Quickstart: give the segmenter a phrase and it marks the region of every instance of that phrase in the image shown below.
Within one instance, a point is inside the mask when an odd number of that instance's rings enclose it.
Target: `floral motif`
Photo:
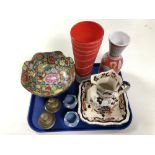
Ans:
[[[48,97],[57,95],[64,91],[71,85],[75,78],[75,71],[73,59],[69,57],[65,57],[61,51],[54,51],[56,52],[52,52],[38,53],[34,55],[31,61],[29,61],[25,62],[23,66],[23,70],[21,78],[21,82],[24,87],[29,91],[34,94],[40,96]]]
[[[28,72],[23,72],[22,75],[22,79],[21,79],[23,83],[23,84],[27,84],[29,81],[29,79]]]
[[[41,53],[39,53],[35,55],[36,59],[39,59],[40,60],[44,58],[44,55]]]
[[[110,103],[113,104],[113,102],[118,102],[120,103],[115,105],[111,110],[108,106],[104,106],[99,109],[100,110],[96,110],[92,107],[94,106],[88,106],[91,104],[87,102],[86,99],[87,90],[92,86],[92,84],[90,80],[86,80],[88,81],[84,81],[80,84],[79,91],[80,91],[79,98],[79,103],[78,112],[80,116],[80,117],[83,121],[88,123],[90,124],[94,124],[105,125],[108,123],[114,123],[116,124],[125,121],[129,115],[129,113],[127,113],[127,102],[125,99],[124,94],[120,95],[119,100],[115,99],[117,98],[112,98],[113,101]],[[103,98],[97,98],[97,101],[101,103],[102,99]],[[117,109],[117,113],[116,111]]]
[[[102,104],[103,98],[99,97],[97,97],[97,102],[100,104]]]
[[[98,81],[99,79],[96,75],[94,78],[94,81]]]
[[[49,56],[48,59],[48,63],[50,64],[54,64],[55,62],[55,58],[53,56]]]
[[[121,55],[117,57],[114,57],[110,56],[108,52],[106,53],[105,53],[101,61],[100,73],[102,71],[111,70],[109,69],[113,69],[117,72],[115,73],[119,73],[121,68],[122,68],[123,62],[123,57]]]
[[[53,84],[51,83],[56,84],[58,83],[60,78],[59,79],[59,74],[53,73],[46,75],[45,80],[46,84]]]

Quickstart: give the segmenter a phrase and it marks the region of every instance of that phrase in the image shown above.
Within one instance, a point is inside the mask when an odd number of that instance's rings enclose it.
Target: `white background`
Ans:
[[[50,14],[49,16],[37,18],[30,16],[21,19],[16,16],[13,18],[5,21],[4,28],[0,30],[1,38],[1,51],[2,55],[0,63],[1,65],[1,75],[0,77],[2,94],[1,95],[0,122],[0,133],[13,134],[38,134],[29,128],[27,121],[27,117],[31,94],[23,88],[20,82],[21,71],[23,62],[30,59],[37,52],[60,50],[64,52],[65,55],[73,57],[69,32],[72,25],[82,20],[65,19],[50,19]],[[127,129],[119,131],[80,132],[66,133],[57,133],[60,134],[108,134],[155,134],[155,104],[154,100],[155,90],[155,39],[155,20],[98,20],[88,19],[100,23],[103,27],[105,31],[103,42],[96,60],[99,63],[104,53],[108,51],[108,34],[119,29],[129,34],[131,38],[131,44],[123,51],[124,64],[122,70],[123,75],[125,80],[129,81],[131,84],[131,88],[128,93],[129,98],[133,115],[133,120],[131,124]]]
[[[114,132],[109,131],[100,133],[96,136],[91,136],[93,132],[88,132],[89,136],[81,136],[78,132],[78,136],[74,136],[70,133],[61,133],[61,136],[56,135],[48,136],[50,135],[41,136],[31,130],[26,122],[27,112],[29,104],[30,94],[20,86],[20,81],[21,67],[24,60],[31,58],[32,54],[41,50],[48,50],[46,45],[47,45],[46,35],[48,36],[46,29],[49,28],[52,34],[55,33],[49,24],[52,23],[63,22],[62,27],[64,23],[76,21],[75,19],[127,19],[151,19],[155,18],[154,8],[155,4],[154,0],[125,0],[118,0],[116,1],[110,0],[31,0],[0,0],[0,58],[1,56],[0,64],[1,74],[0,79],[1,83],[0,96],[0,134],[3,134],[0,137],[0,153],[3,154],[46,154],[50,152],[57,154],[88,154],[92,155],[97,154],[113,154],[117,155],[124,154],[152,154],[154,151],[154,136],[113,136]],[[115,132],[117,134],[154,134],[153,99],[154,91],[154,68],[155,64],[152,60],[152,66],[150,66],[151,60],[154,59],[154,45],[150,42],[154,42],[153,27],[150,31],[148,26],[143,26],[149,21],[143,21],[139,27],[134,24],[132,33],[135,38],[136,42],[133,42],[133,37],[130,45],[123,54],[125,61],[125,63],[122,69],[128,73],[129,73],[128,69],[134,70],[133,75],[138,75],[138,79],[134,78],[131,79],[124,77],[132,82],[137,83],[138,86],[133,86],[129,92],[132,109],[134,112],[134,119],[130,127],[126,130]],[[4,134],[26,134],[33,134],[30,136],[2,136]],[[103,46],[107,46],[103,48],[103,53],[107,51],[108,47],[107,43],[107,38],[104,38]],[[108,21],[109,25],[106,29],[106,33],[109,34],[108,29],[112,26]],[[132,67],[133,59],[135,64],[142,67]],[[151,76],[146,73],[148,70],[152,72]],[[147,63],[145,60],[144,56],[148,56]],[[128,63],[129,67],[125,70],[124,70]],[[138,82],[142,80],[142,84],[138,84]],[[40,38],[40,43],[36,40]],[[132,56],[127,55],[132,52]],[[105,133],[109,136],[101,135]],[[134,50],[128,50],[132,47]],[[39,136],[31,136],[34,134]],[[141,89],[145,87],[144,91]],[[66,135],[62,136],[62,134],[68,134]],[[138,72],[144,72],[141,74]],[[37,37],[32,37],[36,35]]]

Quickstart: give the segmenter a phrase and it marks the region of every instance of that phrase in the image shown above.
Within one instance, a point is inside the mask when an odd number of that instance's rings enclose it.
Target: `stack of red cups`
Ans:
[[[82,80],[89,78],[91,74],[93,66],[94,63],[101,45],[104,33],[104,29],[98,23],[90,21],[82,21],[84,22],[80,22],[73,26],[70,33],[71,35],[72,45],[75,63],[76,74],[76,78],[79,82]]]

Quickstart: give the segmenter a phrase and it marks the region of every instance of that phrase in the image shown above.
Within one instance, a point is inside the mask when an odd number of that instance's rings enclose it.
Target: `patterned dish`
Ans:
[[[82,82],[79,87],[78,106],[78,113],[82,121],[83,121],[89,124],[100,125],[104,126],[111,125],[120,125],[125,123],[129,121],[130,112],[129,111],[128,104],[128,100],[125,92],[124,94],[120,95],[118,100],[115,100],[115,97],[111,103],[112,105],[114,101],[119,103],[115,105],[112,109],[110,109],[106,106],[102,107],[103,108],[99,111],[96,111],[89,103],[88,104],[86,99],[87,91],[92,85],[93,85],[90,80],[86,80]]]
[[[62,52],[58,51],[56,51],[52,52],[38,53],[33,56],[32,60],[28,61],[25,62],[23,66],[22,71],[21,82],[24,88],[31,92],[33,94],[43,97],[57,96],[59,94],[63,92],[69,88],[75,79],[75,73],[74,62],[72,58],[70,57],[65,57]]]

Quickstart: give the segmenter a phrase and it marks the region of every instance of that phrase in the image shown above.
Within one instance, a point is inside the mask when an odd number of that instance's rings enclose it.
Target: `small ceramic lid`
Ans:
[[[51,113],[55,113],[60,110],[61,106],[61,104],[59,100],[54,98],[49,98],[45,104],[45,110]]]
[[[43,97],[57,96],[59,94],[63,92],[69,88],[73,82],[75,78],[75,73],[74,62],[72,58],[70,57],[65,57],[62,52],[58,51],[56,51],[52,52],[38,53],[33,56],[32,60],[28,61],[25,62],[22,69],[21,82],[24,88],[31,92],[33,94]]]
[[[53,127],[55,123],[56,119],[55,120],[55,115],[47,112],[43,112],[43,114],[42,112],[38,120],[38,122],[39,126],[44,129],[49,129]]]

